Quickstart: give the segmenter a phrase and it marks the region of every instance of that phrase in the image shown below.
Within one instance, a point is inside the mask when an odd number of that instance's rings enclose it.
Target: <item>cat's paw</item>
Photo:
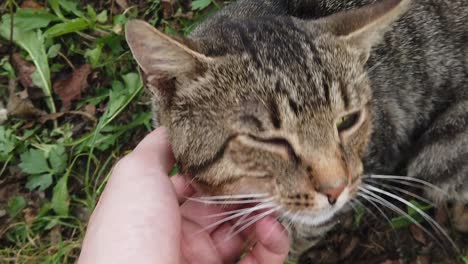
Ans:
[[[461,203],[456,203],[453,209],[453,214],[452,221],[454,226],[456,230],[461,232],[468,233],[468,208],[467,204]]]

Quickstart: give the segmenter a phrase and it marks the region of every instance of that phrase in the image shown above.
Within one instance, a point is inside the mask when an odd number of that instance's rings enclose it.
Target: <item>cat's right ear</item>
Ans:
[[[182,82],[195,78],[203,72],[204,67],[211,59],[170,37],[159,31],[149,24],[140,20],[133,20],[128,22],[125,27],[126,40],[134,57],[142,70],[145,76],[147,83],[158,90],[171,89],[175,89],[174,85],[174,81]]]
[[[374,3],[363,7],[337,13],[324,18],[319,19],[313,22],[314,24],[324,28],[346,42],[362,51],[363,59],[365,62],[370,52],[371,48],[380,42],[385,32],[389,30],[392,24],[397,20],[408,10],[412,0],[379,0]]]

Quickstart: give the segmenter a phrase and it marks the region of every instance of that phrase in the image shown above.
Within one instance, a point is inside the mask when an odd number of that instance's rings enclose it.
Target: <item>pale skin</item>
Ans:
[[[287,234],[281,225],[272,217],[264,218],[245,231],[231,238],[229,232],[233,222],[228,222],[214,228],[204,229],[221,218],[211,218],[207,216],[233,209],[205,205],[186,199],[198,194],[188,178],[180,175],[171,178],[167,176],[174,162],[165,128],[159,128],[150,134],[137,146],[133,152],[118,162],[100,199],[90,219],[78,264],[97,263],[201,263],[205,264],[230,263],[237,260],[247,247],[252,248],[239,263],[244,264],[256,263],[281,264],[287,258],[289,243]]]

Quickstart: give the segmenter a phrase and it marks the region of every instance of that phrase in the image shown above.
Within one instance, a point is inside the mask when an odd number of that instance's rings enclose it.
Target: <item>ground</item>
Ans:
[[[169,34],[187,35],[201,20],[226,4],[220,0],[116,0],[82,1],[64,0],[35,1],[8,0],[0,2],[0,238],[0,263],[73,263],[78,256],[87,221],[104,186],[114,163],[132,149],[151,129],[151,119],[148,95],[143,88],[137,69],[123,38],[123,26],[127,20],[134,18],[144,19]],[[455,251],[444,238],[436,235],[446,249],[436,243],[418,227],[403,217],[386,212],[389,222],[368,204],[371,214],[360,206],[355,207],[358,213],[343,215],[340,227],[308,254],[313,263],[432,263],[463,263],[463,256],[467,254],[467,236],[453,231],[450,225],[450,210],[431,208],[419,203],[414,203],[432,216],[447,230],[461,251]],[[415,215],[413,209],[401,208],[434,233],[430,226]]]

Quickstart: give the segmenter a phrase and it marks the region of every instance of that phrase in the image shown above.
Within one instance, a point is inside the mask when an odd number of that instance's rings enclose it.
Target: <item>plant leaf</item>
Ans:
[[[65,171],[67,165],[68,157],[64,146],[60,145],[58,145],[50,151],[49,156],[49,162],[53,169],[55,175],[62,173]]]
[[[196,11],[197,10],[202,10],[209,6],[212,2],[212,0],[194,0],[196,1],[192,1],[192,10]]]
[[[18,9],[14,15],[14,28],[20,29],[23,31],[29,31],[45,27],[49,25],[53,21],[59,20],[58,17],[44,10],[31,9],[27,8],[28,9]],[[8,14],[2,17],[5,20],[10,20],[10,15]]]
[[[55,37],[63,35],[70,33],[78,32],[86,29],[89,28],[89,24],[85,19],[81,18],[78,18],[71,20],[60,23],[53,26],[48,29],[44,34],[48,37]]]
[[[8,208],[7,210],[11,218],[14,218],[20,211],[26,207],[26,200],[21,196],[16,196],[9,200],[8,204]]]
[[[61,48],[61,45],[59,44],[55,44],[51,46],[50,46],[47,52],[47,57],[50,58],[55,58],[58,54]]]
[[[17,142],[17,140],[13,134],[13,131],[4,127],[5,126],[0,126],[0,160],[4,161],[5,160],[6,160],[8,155],[14,150]]]
[[[63,216],[67,216],[69,211],[69,207],[70,199],[67,187],[67,182],[68,176],[63,176],[65,177],[60,178],[53,190],[52,203],[52,207],[55,212],[59,215]]]
[[[37,175],[33,175],[29,177],[25,187],[31,191],[37,188],[39,191],[43,191],[52,185],[53,179],[51,174],[49,173],[45,173],[47,174]]]
[[[96,18],[97,20],[97,22],[102,23],[108,22],[107,21],[108,19],[107,10],[104,10],[98,14]]]
[[[47,172],[51,171],[50,170],[44,152],[40,150],[36,149],[31,149],[27,152],[20,155],[21,162],[18,166],[25,172],[31,174],[39,174]]]
[[[50,71],[44,45],[44,39],[40,30],[34,31],[25,31],[18,27],[14,27],[13,31],[13,41],[25,50],[26,50],[33,61],[37,69],[36,71],[40,81],[37,85],[42,89],[46,98],[46,102],[51,113],[55,113],[56,109],[51,94],[51,86]],[[5,19],[4,15],[2,21],[0,24],[0,36],[6,39],[10,39],[10,21]]]

